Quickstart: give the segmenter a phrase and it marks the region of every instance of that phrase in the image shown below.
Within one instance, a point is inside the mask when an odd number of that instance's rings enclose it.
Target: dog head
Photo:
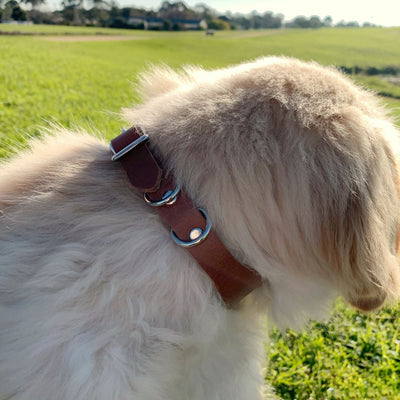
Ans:
[[[143,126],[151,136],[154,148],[197,205],[207,209],[217,232],[235,256],[258,271],[265,280],[264,291],[267,295],[272,313],[277,321],[293,323],[300,315],[316,317],[325,300],[339,293],[357,308],[367,311],[380,307],[387,299],[397,298],[400,285],[398,260],[400,212],[396,141],[397,132],[372,94],[358,88],[338,72],[318,65],[285,58],[263,58],[253,62],[214,71],[188,67],[177,73],[165,67],[148,72],[142,76],[140,88],[145,104],[124,112],[130,122]]]

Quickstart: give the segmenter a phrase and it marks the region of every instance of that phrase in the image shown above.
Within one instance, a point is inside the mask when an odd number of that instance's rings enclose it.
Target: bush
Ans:
[[[172,30],[172,25],[171,21],[167,20],[164,20],[163,25],[163,30],[169,31]]]
[[[228,22],[220,19],[215,18],[217,19],[212,19],[212,20],[208,22],[208,29],[221,30],[230,30],[231,28]]]
[[[177,23],[173,23],[172,26],[172,30],[175,31],[180,31],[181,29],[180,25]]]
[[[113,28],[128,28],[128,24],[127,26],[126,21],[122,16],[117,16],[110,24],[109,26]]]
[[[371,66],[365,67],[361,67],[356,65],[352,67],[342,66],[339,67],[340,70],[347,74],[356,74],[354,75],[362,74],[370,76],[381,75],[390,75],[395,76],[399,74],[400,74],[400,66],[391,66],[375,67]]]
[[[367,75],[377,75],[379,74],[379,70],[375,67],[368,67],[365,72],[366,72]]]

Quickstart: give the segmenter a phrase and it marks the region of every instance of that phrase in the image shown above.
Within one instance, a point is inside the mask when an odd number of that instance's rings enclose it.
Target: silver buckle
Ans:
[[[130,151],[136,147],[141,143],[148,140],[148,135],[144,134],[134,141],[118,152],[115,151],[112,145],[112,143],[110,143],[110,148],[113,153],[113,155],[111,159],[112,161],[116,161]]]
[[[178,185],[177,185],[174,190],[168,190],[168,191],[164,193],[161,200],[155,201],[151,200],[146,193],[142,194],[144,195],[144,199],[147,204],[154,207],[157,207],[165,205],[170,205],[174,204],[177,199],[177,196],[181,189],[182,188]]]
[[[191,230],[189,235],[192,240],[190,241],[183,241],[179,239],[171,228],[170,232],[172,237],[176,244],[180,246],[185,248],[189,248],[198,244],[205,240],[211,230],[212,224],[205,210],[200,208],[198,209],[206,220],[206,227],[204,231],[200,228],[196,227]]]

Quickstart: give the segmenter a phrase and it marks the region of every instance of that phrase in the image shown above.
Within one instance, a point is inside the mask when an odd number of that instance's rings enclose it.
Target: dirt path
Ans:
[[[88,35],[68,35],[66,36],[62,35],[57,36],[41,36],[40,39],[44,40],[64,42],[77,42],[88,41],[86,42],[93,41],[113,41],[130,40],[134,40],[145,39],[146,37],[131,36],[123,35],[125,36],[119,35],[120,36],[108,35],[98,35],[94,36]]]
[[[241,31],[237,31],[237,33],[232,34],[231,38],[244,38],[253,37],[268,36],[275,35],[281,32],[281,30],[277,29],[273,30],[270,30],[266,31],[262,30],[257,32],[257,30]]]

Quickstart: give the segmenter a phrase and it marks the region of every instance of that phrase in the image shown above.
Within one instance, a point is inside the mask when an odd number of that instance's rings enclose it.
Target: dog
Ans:
[[[122,112],[126,120],[148,135],[147,148],[195,206],[201,208],[226,251],[244,268],[260,278],[260,284],[231,304],[225,300],[215,282],[188,250],[176,244],[156,208],[145,203],[142,193],[131,185],[120,161],[111,162],[112,153],[104,139],[56,127],[53,133],[31,143],[30,148],[0,166],[0,399],[25,400],[158,400],[274,399],[273,391],[265,387],[262,374],[265,314],[279,326],[301,327],[309,318],[322,319],[338,294],[359,310],[370,311],[398,298],[400,284],[398,259],[400,210],[397,130],[374,94],[359,88],[335,69],[282,57],[266,57],[213,72],[190,66],[176,72],[165,66],[152,68],[139,77],[142,103]],[[122,154],[113,148],[116,159]]]

